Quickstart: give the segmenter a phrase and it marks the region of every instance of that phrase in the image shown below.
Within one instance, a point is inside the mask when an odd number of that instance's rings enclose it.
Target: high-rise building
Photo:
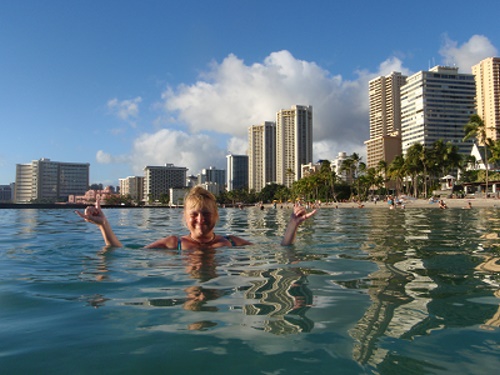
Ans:
[[[391,74],[373,79],[369,83],[369,99],[370,139],[365,142],[367,153],[367,168],[376,168],[380,160],[390,163],[397,155],[401,155],[401,109],[400,92],[401,88],[405,83],[407,77],[398,72],[392,72]]]
[[[144,193],[144,176],[130,176],[119,180],[120,186],[120,194],[123,196],[131,195],[130,196],[134,201],[139,202],[143,201]]]
[[[491,57],[483,60],[472,67],[472,72],[474,76],[476,85],[476,111],[483,121],[486,128],[486,133],[487,137],[495,141],[500,139],[500,57]]]
[[[248,165],[249,157],[246,155],[236,155],[230,154],[226,156],[227,162],[227,181],[226,183],[227,187],[227,191],[246,189],[248,188]]]
[[[198,184],[203,185],[212,185],[212,189],[210,191],[217,195],[225,189],[226,177],[226,170],[217,168],[211,165],[208,169],[203,169],[198,179]]]
[[[428,71],[421,71],[407,78],[405,85],[401,87],[401,113],[402,147],[403,155],[414,143],[419,143],[426,147],[431,147],[433,143],[439,140],[450,142],[458,147],[459,153],[466,155],[470,154],[472,141],[463,141],[465,124],[469,121],[470,116],[475,112],[475,84],[473,74],[460,74],[457,67],[436,66]]]
[[[248,162],[248,189],[259,192],[268,184],[276,181],[276,127],[274,122],[266,121],[261,124],[250,126],[248,130],[249,155]]]
[[[71,195],[81,195],[85,193],[89,186],[89,163],[78,163],[56,162],[46,158],[42,158],[27,164],[16,164],[15,203],[26,203],[32,201],[36,201],[53,202],[66,200]]]
[[[294,181],[300,180],[302,171],[301,166],[312,162],[313,128],[313,113],[312,106],[306,106],[296,105],[288,109],[283,109],[276,113],[276,183],[290,187]]]
[[[147,201],[152,201],[159,200],[162,195],[169,194],[169,188],[178,188],[185,187],[187,176],[187,168],[174,166],[173,164],[166,164],[163,166],[146,166],[144,169],[145,173],[144,180],[144,199]]]

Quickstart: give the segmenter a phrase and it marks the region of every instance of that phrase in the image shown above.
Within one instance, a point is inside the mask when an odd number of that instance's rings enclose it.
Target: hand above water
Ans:
[[[86,221],[100,226],[104,225],[107,221],[106,217],[103,212],[100,205],[100,198],[101,197],[97,196],[95,206],[88,206],[83,213],[77,210],[74,212]]]
[[[298,225],[314,215],[317,211],[317,208],[312,211],[308,213],[305,208],[305,207],[297,203],[294,206],[294,210],[292,214],[291,215],[290,220],[294,222]]]
[[[285,233],[282,240],[281,245],[285,246],[293,244],[295,241],[297,231],[300,224],[306,220],[314,215],[317,211],[315,208],[312,212],[307,212],[305,207],[297,203],[294,205],[294,209],[290,217],[290,220],[285,231]]]
[[[86,221],[94,224],[98,226],[105,242],[107,246],[121,247],[122,245],[118,238],[117,238],[108,222],[106,217],[101,208],[100,203],[100,198],[101,197],[97,196],[95,206],[89,206],[85,209],[84,213],[76,210],[75,213]]]

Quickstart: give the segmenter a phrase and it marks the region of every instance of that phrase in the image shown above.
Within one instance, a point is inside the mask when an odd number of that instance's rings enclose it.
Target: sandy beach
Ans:
[[[449,198],[444,200],[448,208],[466,208],[470,201],[472,205],[472,209],[490,207],[492,208],[496,207],[500,208],[500,199],[492,198],[487,199],[483,198],[472,198],[474,199],[466,198],[462,199],[458,198]],[[405,201],[405,209],[420,208],[439,209],[438,203],[429,203],[429,199],[415,199],[411,198],[406,200]],[[387,202],[379,201],[377,203],[371,202],[364,202],[364,208],[370,209],[372,208],[385,209],[389,209]],[[357,204],[353,202],[343,202],[338,204],[338,208],[358,208]],[[322,205],[322,208],[336,208],[335,204],[329,204],[327,205]],[[397,205],[396,209],[400,209],[402,207]]]

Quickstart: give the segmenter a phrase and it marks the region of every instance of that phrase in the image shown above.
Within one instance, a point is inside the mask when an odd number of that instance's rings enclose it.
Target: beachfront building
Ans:
[[[472,72],[474,76],[476,87],[476,111],[483,121],[486,129],[486,133],[487,137],[495,141],[500,139],[500,57],[491,57],[483,60],[472,67]]]
[[[226,156],[227,164],[227,179],[226,183],[227,191],[246,189],[248,188],[248,173],[249,169],[248,167],[249,159],[248,155],[236,155],[230,154]]]
[[[85,193],[89,186],[89,163],[79,163],[57,162],[46,158],[42,158],[29,163],[16,165],[16,177],[14,199],[16,203],[26,203],[35,201],[40,202],[47,202],[66,201],[70,195],[80,195]]]
[[[463,141],[465,124],[469,121],[470,116],[475,112],[475,88],[474,75],[458,73],[458,67],[437,66],[427,71],[421,71],[407,78],[405,85],[401,87],[401,111],[402,149],[403,155],[414,143],[419,143],[426,147],[430,147],[438,140],[449,142],[457,146],[460,154],[469,155],[472,147],[472,141]]]
[[[337,156],[334,160],[331,161],[331,167],[332,171],[336,174],[337,178],[345,182],[352,183],[352,177],[350,173],[346,170],[343,167],[344,162],[348,159],[349,159],[349,157],[346,152],[339,152]]]
[[[171,206],[183,206],[184,204],[184,199],[186,195],[190,190],[190,188],[188,187],[185,187],[181,188],[170,188],[169,191],[169,201]]]
[[[388,164],[392,162],[394,158],[402,153],[401,144],[401,102],[400,98],[401,88],[406,82],[407,77],[398,72],[393,72],[386,76],[381,76],[374,79],[369,82],[369,110],[370,132],[370,139],[365,141],[367,156],[367,168],[376,168],[381,160],[385,161]]]
[[[15,185],[16,184],[12,183],[8,185],[0,185],[0,202],[13,202],[14,200],[14,193]]]
[[[312,106],[293,105],[290,109],[283,109],[277,112],[276,117],[276,183],[290,187],[294,181],[298,181],[302,176],[302,171],[301,166],[312,162],[313,128],[313,111]]]
[[[113,186],[107,186],[101,189],[90,189],[86,191],[84,195],[69,195],[68,199],[68,203],[76,204],[89,205],[94,205],[99,198],[100,205],[104,205],[109,200],[113,198],[118,196]]]
[[[190,188],[191,188],[197,185],[198,183],[198,176],[192,175],[188,175],[186,179],[186,186]]]
[[[302,171],[301,173],[302,177],[307,177],[313,175],[317,173],[321,170],[322,162],[320,159],[317,163],[313,163],[303,164],[301,167]]]
[[[174,164],[166,164],[163,166],[146,166],[144,169],[145,173],[144,180],[144,191],[143,196],[145,201],[152,202],[159,200],[162,195],[169,195],[169,189],[174,188],[185,187],[187,178],[187,168],[174,166]]]
[[[207,184],[211,185],[212,187],[216,185],[217,187],[213,193],[216,195],[220,194],[225,189],[226,175],[226,170],[217,168],[211,165],[208,169],[202,169],[202,171],[198,178],[198,184],[202,185]]]
[[[144,200],[144,176],[129,176],[125,178],[119,179],[120,187],[120,196],[129,196],[136,202],[140,202]]]
[[[276,122],[266,121],[258,125],[253,125],[248,128],[248,141],[249,145],[248,154],[248,188],[258,193],[268,184],[276,181]]]

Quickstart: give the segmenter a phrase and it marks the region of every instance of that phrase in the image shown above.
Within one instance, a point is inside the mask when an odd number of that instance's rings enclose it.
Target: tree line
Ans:
[[[493,140],[487,137],[488,130],[480,116],[473,114],[464,128],[464,141],[472,139],[482,150],[485,169],[478,169],[478,161],[471,155],[465,156],[459,153],[458,146],[448,141],[438,140],[429,147],[425,147],[420,143],[413,144],[404,155],[397,156],[389,163],[381,160],[375,168],[368,168],[359,155],[354,153],[343,161],[337,173],[333,171],[329,160],[322,161],[319,170],[301,178],[289,187],[274,183],[269,184],[259,192],[243,189],[226,192],[219,196],[219,202],[225,204],[267,202],[292,202],[298,199],[309,201],[321,201],[326,202],[352,200],[364,201],[373,196],[383,196],[387,194],[399,195],[404,194],[415,197],[428,198],[434,189],[439,191],[443,176],[460,172],[459,189],[461,183],[474,182],[485,183],[487,192],[491,180],[490,165],[496,167],[500,159],[500,140]],[[500,175],[495,171],[493,178],[500,181]]]

